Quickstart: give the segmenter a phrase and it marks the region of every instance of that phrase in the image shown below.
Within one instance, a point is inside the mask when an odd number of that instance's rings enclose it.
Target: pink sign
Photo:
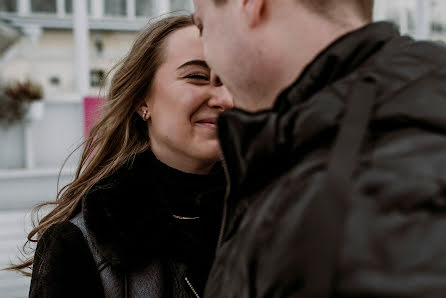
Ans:
[[[104,102],[104,98],[92,97],[85,97],[83,102],[84,114],[84,137],[87,138],[91,129],[94,124],[98,121],[101,114],[102,103]]]

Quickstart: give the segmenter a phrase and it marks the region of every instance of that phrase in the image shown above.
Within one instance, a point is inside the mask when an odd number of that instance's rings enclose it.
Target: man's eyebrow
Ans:
[[[192,23],[195,25],[197,25],[195,18],[196,18],[195,13],[192,13],[191,18],[192,16]]]
[[[193,65],[200,66],[204,68],[209,68],[208,64],[203,60],[191,60],[187,62],[178,67],[177,69],[179,69],[183,68],[187,66]]]

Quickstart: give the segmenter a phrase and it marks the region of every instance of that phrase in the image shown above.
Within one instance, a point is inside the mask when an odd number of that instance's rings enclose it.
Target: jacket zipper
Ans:
[[[222,154],[223,158],[222,161],[222,165],[224,170],[225,176],[227,182],[225,194],[224,198],[223,207],[222,217],[217,245],[217,249],[221,246],[223,239],[226,222],[227,215],[228,209],[227,204],[228,206],[228,199],[231,187],[231,183],[227,167],[226,161],[223,150],[222,149]]]
[[[189,287],[192,291],[196,298],[200,298],[200,297],[195,289],[187,277],[185,277],[185,280]]]

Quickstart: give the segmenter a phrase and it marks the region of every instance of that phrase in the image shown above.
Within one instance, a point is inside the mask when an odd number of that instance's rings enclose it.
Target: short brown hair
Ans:
[[[320,14],[328,16],[334,16],[329,13],[333,10],[333,6],[342,5],[347,5],[355,9],[361,18],[369,22],[371,22],[373,18],[373,12],[374,0],[298,0],[305,6],[314,11]]]
[[[360,17],[369,22],[371,22],[373,18],[373,12],[374,0],[296,0],[301,2],[305,6],[323,15],[330,16],[330,12],[334,5],[347,4],[356,9],[360,16]],[[217,5],[221,5],[227,2],[227,0],[211,0]]]

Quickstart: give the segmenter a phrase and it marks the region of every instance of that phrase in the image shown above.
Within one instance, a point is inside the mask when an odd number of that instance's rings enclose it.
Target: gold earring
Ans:
[[[146,120],[147,110],[143,110],[143,120]]]

